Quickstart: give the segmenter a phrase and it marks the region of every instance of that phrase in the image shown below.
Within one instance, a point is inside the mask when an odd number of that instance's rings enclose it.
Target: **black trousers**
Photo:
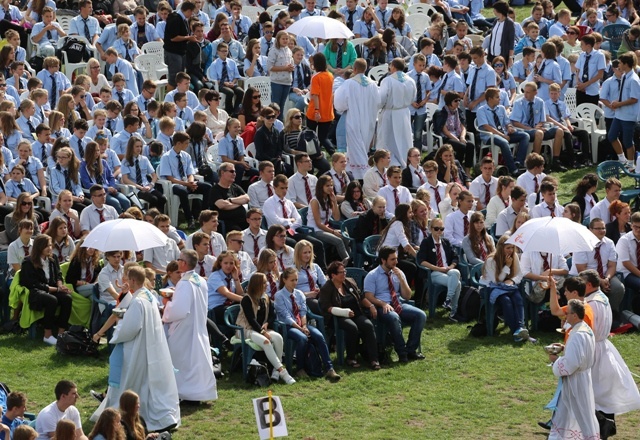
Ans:
[[[443,141],[451,145],[454,149],[456,158],[466,167],[472,167],[475,153],[475,145],[470,142],[460,142],[450,139],[443,138]]]
[[[197,181],[197,190],[192,191],[181,185],[172,185],[173,194],[179,197],[180,201],[180,206],[184,213],[187,222],[198,218],[203,206],[207,209],[209,208],[210,204],[209,198],[212,187],[210,183]],[[193,201],[193,210],[191,209],[188,198],[188,194],[200,194],[203,196],[203,200],[195,199]]]
[[[43,326],[45,330],[55,330],[59,328],[67,329],[69,325],[68,321],[70,317],[72,305],[72,299],[70,295],[60,292],[54,292],[50,293],[37,289],[32,289],[29,294],[29,303],[31,308],[36,307],[36,310],[44,310]],[[60,312],[56,319],[55,313],[59,306]]]
[[[148,191],[139,191],[137,194],[138,198],[145,201],[149,203],[152,208],[156,208],[162,213],[166,204],[167,200],[163,194],[158,188],[161,186],[157,184],[155,188]]]
[[[308,120],[307,123],[308,128],[315,131],[317,127],[317,132],[318,138],[320,143],[331,156],[334,153],[336,149],[329,137],[332,127],[332,121],[326,122],[319,122]]]
[[[355,360],[358,354],[359,342],[362,339],[370,362],[374,361],[378,361],[378,356],[377,343],[374,326],[370,320],[364,314],[360,314],[351,318],[338,317],[338,326],[344,331],[346,350],[348,360]]]
[[[573,133],[565,131],[564,134],[564,145],[568,162],[568,164],[572,166],[575,159],[573,144],[573,139],[576,138],[580,142],[581,146],[581,151],[586,159],[589,152],[588,159],[591,159],[589,146],[590,144],[590,135],[585,129],[575,128]]]
[[[589,95],[582,91],[578,90],[576,90],[576,106],[579,106],[580,104],[587,103],[592,104],[597,106],[599,101],[599,95]]]
[[[230,115],[238,113],[234,110],[241,104],[243,99],[244,93],[243,89],[238,86],[232,88],[224,86],[219,86],[219,92],[225,94],[225,109]],[[235,108],[234,105],[234,96],[235,98]]]
[[[221,347],[224,342],[228,340],[227,336],[222,333],[219,329],[216,323],[212,319],[207,319],[207,329],[210,340],[210,345],[212,341],[213,342],[212,346]]]

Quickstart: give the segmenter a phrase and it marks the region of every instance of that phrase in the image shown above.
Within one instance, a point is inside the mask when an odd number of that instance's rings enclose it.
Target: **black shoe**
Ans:
[[[180,405],[185,406],[200,406],[201,402],[199,401],[185,400],[181,400],[180,403]]]
[[[554,158],[554,160],[551,166],[551,170],[555,172],[566,172],[567,170],[567,168],[565,166],[561,164],[557,158]]]
[[[93,390],[90,390],[90,392],[91,396],[97,400],[98,402],[102,402],[103,401],[105,396],[101,393],[99,393]]]
[[[544,429],[549,430],[551,429],[551,420],[547,421],[549,422],[537,422],[538,426],[539,426]]]
[[[412,352],[414,353],[409,353],[407,354],[407,358],[410,360],[424,360],[425,358],[425,357],[422,353]]]
[[[408,363],[409,361],[408,355],[400,355],[399,358],[399,362],[402,363]]]
[[[222,343],[222,348],[229,352],[233,352],[234,350],[234,346],[230,341],[228,338],[227,340]]]

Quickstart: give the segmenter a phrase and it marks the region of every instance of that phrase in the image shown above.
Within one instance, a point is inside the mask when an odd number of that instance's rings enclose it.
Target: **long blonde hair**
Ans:
[[[488,258],[493,258],[495,266],[495,274],[486,274],[486,264],[483,268],[483,272],[485,276],[491,275],[497,282],[503,269],[506,265],[506,259],[504,250],[506,241],[510,238],[510,234],[504,234],[499,240],[495,250]],[[504,279],[512,279],[520,272],[518,255],[514,248],[512,256],[512,262],[509,268],[510,270],[508,276]]]
[[[294,264],[297,270],[303,269],[302,254],[305,247],[309,247],[311,251],[311,258],[308,264],[309,267],[312,267],[314,262],[314,257],[313,246],[309,241],[305,240],[300,240],[296,245],[294,249]]]

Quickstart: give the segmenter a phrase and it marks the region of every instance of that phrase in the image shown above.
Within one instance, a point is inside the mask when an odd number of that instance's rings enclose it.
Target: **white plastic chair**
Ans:
[[[470,34],[466,36],[472,41],[472,46],[475,47],[482,47],[483,41],[484,41],[484,37],[480,35]]]
[[[144,79],[150,79],[156,81],[158,81],[162,75],[168,73],[168,67],[163,60],[158,54],[150,53],[138,55],[135,59],[134,62],[136,69],[142,73]]]
[[[376,66],[370,69],[368,74],[367,75],[368,77],[377,83],[388,73],[389,69],[387,64],[381,64],[383,65]]]
[[[260,13],[264,12],[264,9],[260,6],[252,6],[248,5],[246,6],[242,6],[242,15],[243,15],[249,18],[252,22],[256,22]]]
[[[437,11],[431,5],[423,3],[418,3],[410,5],[407,9],[407,14],[409,15],[420,14],[424,14],[430,17]]]
[[[491,132],[483,130],[479,128],[477,118],[474,122],[474,125],[479,136],[483,134],[489,136],[489,141],[481,141],[481,145],[479,153],[483,157],[482,151],[488,148],[491,152],[495,167],[498,166],[499,160],[499,155],[501,154],[501,150],[499,146],[494,143],[494,139],[497,135]],[[512,151],[512,155],[515,157],[515,153],[518,146],[518,143],[509,143],[510,147]],[[529,151],[531,148],[529,146]]]
[[[600,126],[595,122],[599,121],[601,125],[604,125],[604,113],[602,109],[595,105],[587,103],[583,103],[576,108],[574,112],[572,112],[572,118],[578,119],[578,122],[586,122],[583,126],[583,128],[590,132],[590,140],[592,156],[592,162],[596,165],[598,156],[598,146],[600,139],[606,137],[607,133],[605,128]]]
[[[72,21],[73,16],[69,15],[58,15],[57,13],[56,20],[60,25],[63,31],[67,34],[69,33],[70,25],[71,19]]]
[[[430,18],[427,14],[421,13],[412,13],[406,17],[406,22],[411,27],[412,39],[417,40],[421,36],[422,36],[425,30],[431,24]]]
[[[245,153],[246,151],[245,158],[255,158],[256,154],[256,150],[255,145],[253,142],[251,143],[245,147]]]
[[[83,70],[79,73],[84,73],[84,70],[86,70],[87,64],[86,62],[73,63],[69,62],[67,52],[62,49],[62,62],[63,66],[62,71],[67,77],[71,79],[73,74],[77,70]],[[58,40],[58,47],[60,48],[64,47],[65,42],[68,37],[63,37]],[[89,41],[85,37],[74,35],[73,38],[77,39],[84,42],[89,46]]]
[[[246,91],[250,86],[255,88],[259,90],[261,98],[261,102],[263,106],[268,106],[271,102],[271,81],[269,77],[265,76],[260,76],[256,77],[249,78],[244,81],[244,90]]]
[[[282,4],[277,4],[269,7],[268,7],[266,11],[273,17],[277,16],[278,13],[282,10],[286,10],[289,8],[288,7]],[[243,7],[243,13],[244,11],[246,7]]]
[[[157,183],[161,184],[163,191],[163,193],[167,199],[167,212],[170,218],[173,225],[178,225],[179,217],[180,200],[178,196],[174,195],[172,189],[172,184],[170,181],[163,179],[158,179]],[[189,194],[188,199],[190,202],[195,199],[203,200],[203,196],[199,194]]]
[[[576,96],[576,89],[574,88],[568,88],[566,91],[564,100],[567,107],[572,114],[576,109],[577,105]]]
[[[352,38],[354,39],[350,40],[354,47],[360,44],[362,44],[368,40],[368,38]]]
[[[162,59],[164,59],[164,51],[163,42],[153,41],[144,44],[141,48],[141,54],[157,54],[161,55]]]
[[[217,167],[220,162],[218,146],[217,142],[208,148],[205,154],[205,156],[207,163],[211,166],[216,168],[217,170]]]

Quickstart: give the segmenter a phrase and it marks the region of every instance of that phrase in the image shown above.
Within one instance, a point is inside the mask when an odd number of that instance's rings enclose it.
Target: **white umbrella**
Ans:
[[[593,250],[600,240],[587,228],[569,219],[562,217],[543,217],[526,221],[523,225],[519,227],[512,237],[507,240],[506,244],[513,244],[518,247],[524,252],[545,252],[558,255],[566,255],[573,252],[584,252]]]
[[[112,251],[122,251],[127,250],[138,251],[166,245],[167,236],[157,228],[148,222],[131,219],[117,219],[104,222],[97,226],[88,234],[81,247],[88,247],[96,249],[103,252]]]
[[[314,16],[310,17],[305,17],[299,20],[287,28],[287,32],[300,36],[305,36],[309,38],[334,39],[348,39],[354,37],[353,32],[339,20],[323,16]]]

